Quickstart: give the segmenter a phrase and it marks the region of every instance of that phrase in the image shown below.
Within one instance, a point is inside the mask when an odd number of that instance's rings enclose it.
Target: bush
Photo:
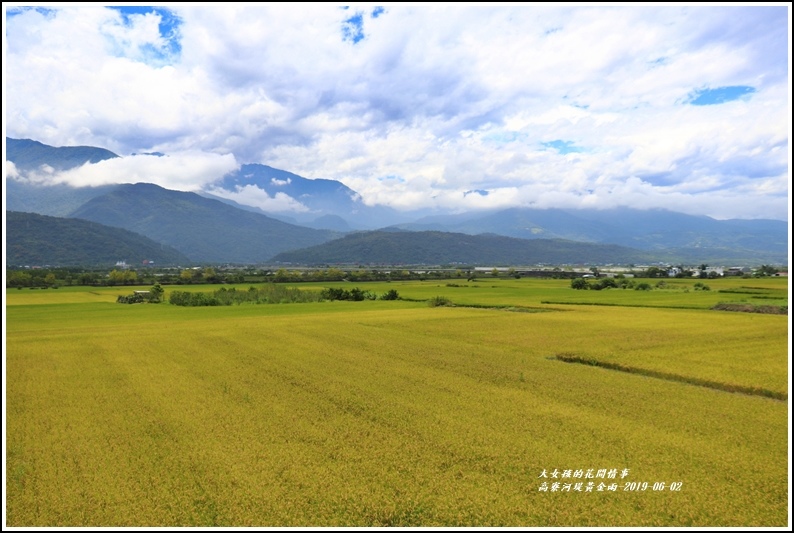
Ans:
[[[350,290],[350,299],[354,301],[373,300],[377,297],[370,291],[362,290],[357,287]]]
[[[169,297],[169,303],[173,305],[184,306],[214,306],[221,305],[221,302],[216,298],[208,294],[202,293],[193,293],[185,291],[172,291]]]
[[[130,304],[142,303],[145,301],[143,296],[139,294],[133,294],[127,296],[119,295],[117,298],[117,303]]]
[[[596,283],[598,290],[612,288],[618,288],[618,282],[612,278],[602,278]]]
[[[631,279],[624,278],[617,280],[618,287],[622,289],[633,289],[635,286],[635,281]]]
[[[583,278],[576,278],[571,280],[571,288],[578,290],[586,290],[590,288],[590,286],[587,281]]]
[[[644,282],[641,283],[639,283],[635,286],[635,290],[648,291],[652,290],[651,284]]]
[[[430,307],[449,306],[453,306],[453,304],[448,298],[441,296],[436,296],[427,301]]]
[[[373,300],[377,298],[376,295],[369,291],[362,290],[356,287],[350,290],[338,288],[326,288],[321,293],[321,298],[327,300],[358,301],[369,300]],[[396,293],[396,291],[389,291]]]
[[[383,300],[397,300],[399,299],[399,295],[397,291],[393,289],[392,289],[381,295],[380,299]]]

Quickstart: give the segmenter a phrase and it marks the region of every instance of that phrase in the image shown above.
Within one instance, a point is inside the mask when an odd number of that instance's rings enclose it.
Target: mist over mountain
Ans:
[[[116,160],[119,156],[105,149],[92,147],[51,147],[30,139],[7,139],[7,159],[11,164],[6,183],[7,209],[63,217],[77,217],[131,230],[181,251],[193,261],[222,262],[263,262],[281,253],[323,244],[351,231],[374,228],[419,232],[427,231],[509,237],[531,240],[560,240],[621,247],[689,261],[768,262],[783,264],[788,261],[788,222],[776,220],[720,220],[659,209],[555,209],[515,208],[452,214],[419,212],[400,212],[385,206],[367,206],[357,192],[335,180],[307,178],[261,164],[246,164],[209,181],[196,193],[175,191],[145,182],[77,187],[58,181],[59,173],[110,159]],[[167,160],[169,156],[157,153],[158,159]],[[446,246],[450,242],[439,240],[437,244]],[[124,182],[123,175],[113,177]]]
[[[277,209],[276,213],[287,214],[299,223],[307,223],[315,225],[318,218],[330,215],[343,220],[345,225],[358,229],[380,227],[406,220],[406,216],[391,208],[384,206],[369,206],[364,203],[360,195],[339,181],[326,179],[308,179],[287,171],[277,169],[261,164],[244,164],[236,171],[229,173],[218,182],[207,188],[208,193],[241,202],[240,197],[258,198],[263,196],[267,199],[260,205],[253,204],[268,213],[268,205]]]
[[[84,165],[118,157],[114,152],[100,148],[84,146],[76,147],[52,147],[34,140],[6,138],[6,160],[14,164],[13,173],[8,171],[5,182],[6,210],[35,213],[57,217],[65,217],[92,198],[111,191],[117,185],[106,185],[94,187],[76,187],[62,183],[49,183],[48,179],[55,173]]]

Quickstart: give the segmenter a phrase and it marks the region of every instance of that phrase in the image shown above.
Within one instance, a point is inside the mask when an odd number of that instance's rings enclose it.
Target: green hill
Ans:
[[[226,263],[254,263],[267,261],[278,253],[320,244],[340,236],[336,232],[308,228],[285,223],[261,214],[238,209],[219,201],[203,197],[193,193],[168,190],[153,184],[139,183],[132,185],[120,185],[108,193],[91,199],[70,215],[114,227],[121,227],[174,247],[195,262]]]
[[[174,265],[191,263],[188,258],[171,247],[159,244],[143,236],[124,229],[113,228],[85,220],[52,217],[37,214],[8,211],[6,215],[6,265],[10,267],[26,265],[79,266],[113,265],[120,260],[125,260],[131,265],[139,264],[144,260],[154,261],[156,265]]]
[[[474,235],[433,231],[421,232],[392,232],[376,231],[351,234],[331,242],[301,250],[281,253],[273,258],[274,262],[314,265],[321,264],[452,264],[457,263],[473,265],[565,264],[640,263],[658,259],[658,255],[619,246],[544,239],[527,240],[495,235]]]

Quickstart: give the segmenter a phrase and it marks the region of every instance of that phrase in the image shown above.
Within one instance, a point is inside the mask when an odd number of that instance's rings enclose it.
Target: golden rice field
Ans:
[[[789,401],[716,390],[707,387],[556,360],[558,353],[700,379],[789,393],[789,316],[710,311],[716,301],[752,301],[752,295],[717,291],[760,283],[787,306],[787,280],[709,280],[712,291],[573,291],[566,280],[519,280],[460,281],[456,287],[440,282],[359,284],[377,294],[393,288],[406,300],[184,308],[166,304],[119,305],[114,300],[131,288],[72,288],[6,291],[6,526],[704,526],[784,527],[789,524]],[[423,299],[445,295],[458,307],[429,307]],[[341,284],[302,285],[317,290]]]

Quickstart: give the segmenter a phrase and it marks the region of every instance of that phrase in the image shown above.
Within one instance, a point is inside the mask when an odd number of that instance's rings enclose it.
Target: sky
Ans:
[[[422,209],[453,212],[514,207],[555,208],[660,208],[717,218],[789,219],[791,146],[790,5],[702,5],[415,4],[209,4],[124,7],[74,4],[63,7],[20,7],[4,2],[3,104],[5,136],[32,139],[54,146],[96,145],[126,157],[42,179],[82,185],[145,181],[180,190],[208,190],[225,174],[247,163],[261,163],[306,177],[338,180],[360,194],[366,204],[385,204],[403,211]],[[263,190],[237,190],[236,201],[261,205]],[[297,200],[284,197],[283,208],[302,208]],[[24,179],[7,163],[7,177]],[[141,154],[160,151],[165,157]]]

